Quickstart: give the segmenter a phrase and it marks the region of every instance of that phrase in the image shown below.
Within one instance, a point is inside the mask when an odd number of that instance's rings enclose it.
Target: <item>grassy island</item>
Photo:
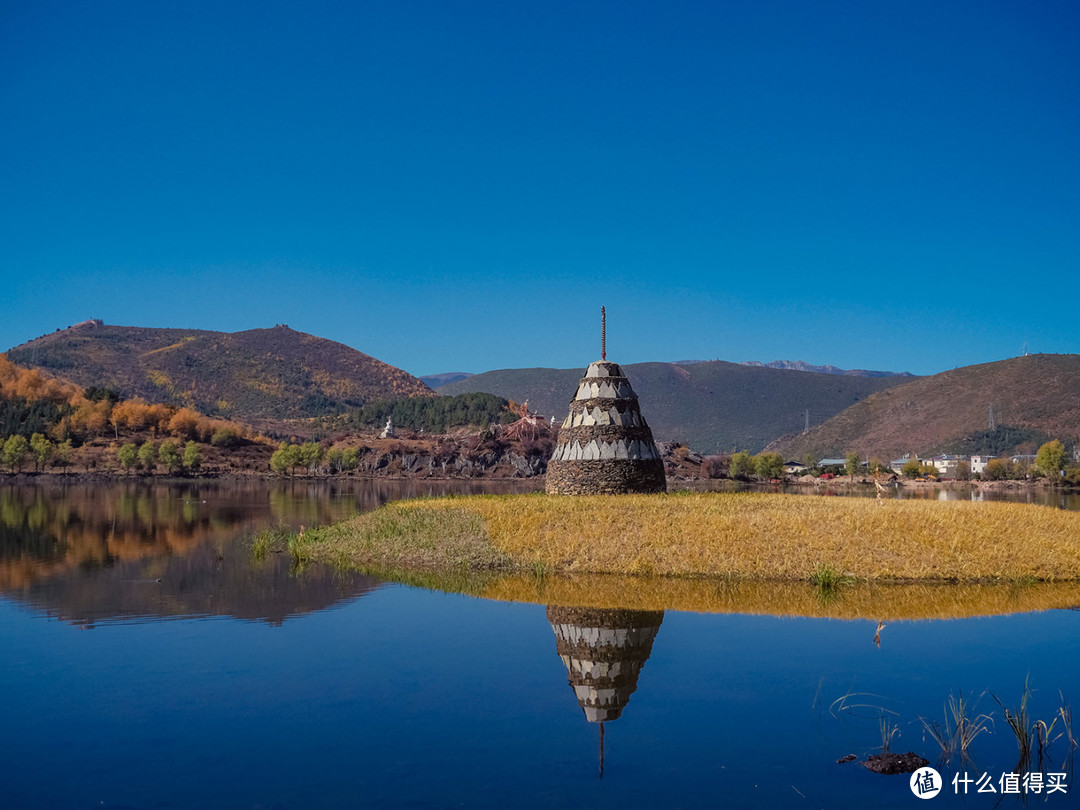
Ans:
[[[592,573],[673,577],[716,577],[758,580],[853,580],[873,582],[1080,582],[1080,513],[1017,503],[859,499],[752,493],[676,493],[663,495],[554,497],[541,494],[455,497],[396,502],[342,523],[308,532],[290,547],[300,556],[360,570],[533,572],[545,575]]]

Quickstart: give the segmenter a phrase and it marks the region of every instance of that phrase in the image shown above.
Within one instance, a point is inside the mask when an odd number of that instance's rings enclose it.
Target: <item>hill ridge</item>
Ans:
[[[989,428],[990,405],[994,407],[996,424],[1037,431],[1069,443],[1080,440],[1080,354],[1034,354],[962,367],[898,384],[873,394],[802,435],[786,435],[770,443],[769,449],[797,459],[804,454],[840,456],[849,451],[888,458],[908,452],[923,455],[945,452]]]
[[[11,361],[60,374],[81,385],[110,387],[126,397],[141,396],[149,400],[194,407],[208,415],[272,419],[306,417],[342,412],[371,400],[434,395],[430,388],[412,375],[344,344],[291,329],[286,324],[234,332],[166,327],[137,327],[105,324],[95,319],[30,340],[6,352]]]
[[[621,364],[640,400],[643,414],[658,441],[683,441],[702,453],[730,452],[739,449],[757,452],[777,436],[802,428],[808,409],[812,423],[819,423],[875,391],[904,382],[902,377],[871,378],[765,368],[715,360],[691,364],[655,362]],[[440,387],[439,393],[451,394],[484,392],[519,401],[529,400],[530,410],[563,420],[585,365],[576,369],[533,368],[492,370]]]

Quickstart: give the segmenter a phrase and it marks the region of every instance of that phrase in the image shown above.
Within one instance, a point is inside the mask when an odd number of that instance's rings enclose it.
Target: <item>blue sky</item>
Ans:
[[[272,2],[0,2],[0,350],[91,316],[116,324],[238,330],[282,324],[347,344],[415,374],[528,366],[582,367],[598,356],[598,307],[608,306],[610,358],[622,362],[689,359],[785,360],[929,373],[1031,352],[1077,352],[1080,253],[1080,6],[1073,2],[1014,1],[778,2]]]

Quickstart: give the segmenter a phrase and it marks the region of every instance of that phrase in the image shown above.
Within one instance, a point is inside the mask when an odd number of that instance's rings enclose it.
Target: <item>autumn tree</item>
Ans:
[[[198,444],[194,441],[188,441],[185,447],[183,457],[183,465],[188,471],[193,473],[198,471],[201,466],[201,450]]]
[[[742,451],[732,454],[729,465],[729,474],[731,478],[747,479],[753,475],[757,469],[753,459],[748,452]]]
[[[1059,479],[1066,462],[1066,452],[1063,443],[1057,439],[1045,443],[1038,449],[1034,463],[1035,470],[1040,474],[1055,480]]]
[[[181,466],[181,458],[176,443],[171,440],[165,440],[161,444],[158,450],[158,457],[162,464],[166,467],[169,472],[173,473],[179,470]]]
[[[112,402],[107,399],[96,402],[90,401],[79,395],[71,405],[74,409],[70,416],[70,428],[75,434],[85,436],[95,436],[102,435],[108,426],[112,408]]]
[[[139,447],[138,454],[139,461],[147,472],[153,473],[158,453],[157,448],[152,441],[147,440],[144,444]]]
[[[45,469],[53,453],[54,445],[48,438],[38,432],[31,435],[30,443],[30,447],[34,455],[36,470],[39,472]]]
[[[118,403],[113,407],[110,420],[117,436],[120,429],[128,429],[134,431],[144,430],[149,427],[151,416],[149,403],[138,396]]]
[[[19,472],[29,450],[29,444],[24,436],[16,434],[9,437],[4,443],[0,455],[4,464],[10,468],[13,472]]]
[[[147,416],[148,426],[155,436],[168,430],[168,426],[173,414],[173,409],[166,405],[159,403],[155,403],[147,406]]]
[[[322,457],[323,451],[319,443],[315,442],[306,442],[298,447],[297,464],[303,467],[310,472],[318,464]]]
[[[279,447],[273,454],[270,461],[271,469],[278,474],[286,474],[292,475],[293,468],[299,465],[300,461],[300,446],[290,444],[287,442],[282,442]]]
[[[332,473],[343,472],[347,472],[353,470],[358,466],[359,456],[357,448],[347,447],[349,448],[333,447],[326,453],[326,459]]]
[[[764,452],[759,454],[754,458],[755,472],[760,478],[767,479],[774,479],[783,478],[784,472],[784,458],[778,453],[770,453]]]
[[[854,476],[860,472],[861,464],[858,453],[854,452],[850,452],[846,454],[845,463],[845,471],[849,476],[852,481]]]
[[[168,423],[168,431],[179,438],[188,439],[192,439],[196,436],[200,418],[200,414],[196,411],[187,407],[182,407],[172,416]]]
[[[138,448],[134,443],[126,443],[117,449],[117,458],[122,468],[126,471],[130,471],[135,468],[139,461]]]
[[[67,439],[55,445],[54,454],[54,461],[57,466],[67,467],[71,463],[72,443],[70,439]]]

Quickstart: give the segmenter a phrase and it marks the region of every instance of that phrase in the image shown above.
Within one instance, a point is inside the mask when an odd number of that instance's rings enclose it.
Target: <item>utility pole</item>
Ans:
[[[993,403],[990,403],[989,408],[988,428],[991,431],[995,430],[995,420]]]
[[[809,432],[810,425],[809,420],[809,409],[805,409],[805,418],[804,429],[803,433],[805,434]]]

